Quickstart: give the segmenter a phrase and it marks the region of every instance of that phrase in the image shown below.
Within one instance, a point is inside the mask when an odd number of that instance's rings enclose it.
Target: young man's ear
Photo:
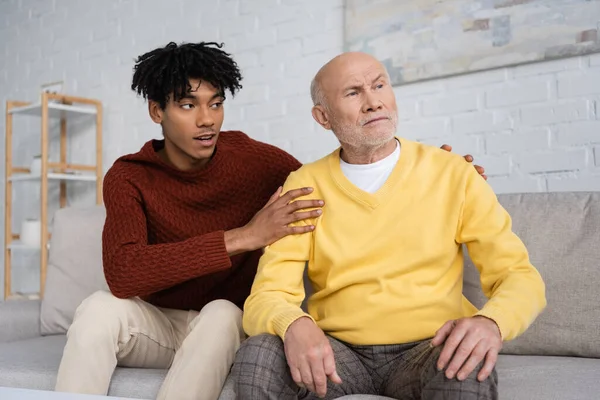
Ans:
[[[331,130],[331,126],[328,115],[326,111],[323,106],[319,104],[320,105],[313,106],[312,111],[312,115],[316,122],[320,124],[323,128],[327,130]]]
[[[161,108],[159,103],[155,101],[151,100],[148,101],[148,106],[149,114],[151,118],[154,122],[158,124],[162,123],[163,115],[163,111]]]

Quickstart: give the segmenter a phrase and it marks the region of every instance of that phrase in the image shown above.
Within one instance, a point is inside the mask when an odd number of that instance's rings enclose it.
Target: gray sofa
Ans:
[[[548,307],[527,332],[518,339],[506,343],[497,365],[501,399],[559,399],[563,400],[600,398],[600,193],[538,193],[502,195],[498,198],[512,216],[514,228],[529,248],[533,262],[546,281]],[[105,213],[102,207],[70,208],[60,210],[54,215],[46,291],[43,301],[13,301],[0,303],[0,386],[4,386],[52,390],[65,339],[65,333],[71,321],[75,309],[81,300],[94,291],[106,288],[101,265],[101,231]],[[117,368],[108,394],[115,396],[150,399],[154,398],[165,374],[164,370]],[[479,307],[485,301],[480,288],[477,272],[467,257],[464,280],[464,295]],[[229,380],[220,398],[225,400],[236,399]]]

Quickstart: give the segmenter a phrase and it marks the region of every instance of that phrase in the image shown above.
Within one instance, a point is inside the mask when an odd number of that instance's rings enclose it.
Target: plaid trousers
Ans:
[[[482,362],[465,380],[447,379],[442,371],[437,370],[436,365],[441,349],[430,347],[430,340],[413,343],[396,345],[359,346],[347,344],[328,336],[334,353],[338,375],[342,378],[342,384],[328,383],[326,399],[334,399],[351,394],[366,394],[386,396],[396,399],[453,400],[497,400],[498,379],[496,370],[482,383],[475,378],[483,365]],[[317,399],[317,395],[295,384],[291,376],[285,355],[283,343],[279,337],[265,334],[252,337],[243,342],[237,353],[231,372],[234,381],[238,400],[250,399],[255,400],[266,399],[270,400]]]

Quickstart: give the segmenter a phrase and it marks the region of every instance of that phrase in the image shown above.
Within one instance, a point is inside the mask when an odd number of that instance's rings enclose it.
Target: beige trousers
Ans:
[[[199,312],[158,308],[139,299],[120,299],[107,292],[99,291],[84,300],[76,311],[73,322],[67,333],[67,341],[57,376],[56,391],[106,395],[116,366],[147,368],[170,368],[159,392],[158,399],[173,399],[177,400],[198,399],[214,400],[218,398],[244,335],[242,327],[242,311],[232,303],[225,300],[219,300],[209,303]]]

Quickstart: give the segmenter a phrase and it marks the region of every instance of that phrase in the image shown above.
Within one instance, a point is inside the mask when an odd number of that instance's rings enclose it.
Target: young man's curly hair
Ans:
[[[167,46],[145,53],[137,58],[131,88],[146,99],[157,102],[163,110],[167,105],[170,95],[174,96],[174,101],[178,101],[182,98],[191,90],[189,79],[197,79],[208,82],[221,91],[224,97],[228,89],[234,97],[236,91],[242,88],[241,82],[242,76],[236,63],[229,54],[220,49],[224,45],[213,42],[189,43],[178,45],[171,41]]]

